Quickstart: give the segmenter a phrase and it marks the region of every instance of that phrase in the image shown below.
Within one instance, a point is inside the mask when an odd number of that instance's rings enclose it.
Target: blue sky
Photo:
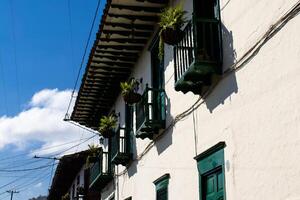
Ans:
[[[85,138],[89,138],[91,134],[67,123],[62,120],[76,77],[98,0],[7,0],[0,0],[0,7],[0,139],[0,199],[9,199],[4,192],[10,189],[20,189],[21,193],[14,196],[14,200],[26,200],[35,196],[47,194],[51,173],[51,167],[46,167],[38,170],[24,172],[20,170],[50,165],[49,160],[36,160],[31,158],[35,154],[46,154],[53,155],[57,153],[59,157],[66,152],[61,153],[64,149],[77,144]],[[102,0],[100,9],[92,35],[91,46],[95,38],[95,34],[98,28],[105,0]],[[74,150],[78,151],[85,147],[81,145]],[[5,170],[13,170],[6,173]],[[94,137],[92,142],[96,142]]]

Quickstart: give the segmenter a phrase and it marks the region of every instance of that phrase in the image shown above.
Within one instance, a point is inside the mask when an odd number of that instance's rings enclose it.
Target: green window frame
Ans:
[[[197,166],[199,174],[199,194],[200,200],[226,200],[225,183],[225,175],[224,158],[224,154],[225,142],[220,142],[206,151],[195,157],[197,161]]]
[[[155,184],[156,194],[156,200],[168,200],[168,187],[170,176],[169,174],[166,174],[157,179],[153,182]]]

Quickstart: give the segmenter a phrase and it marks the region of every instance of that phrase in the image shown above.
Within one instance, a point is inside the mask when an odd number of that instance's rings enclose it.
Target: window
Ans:
[[[197,165],[199,173],[199,192],[200,200],[225,200],[225,187],[224,164],[224,151],[225,143],[221,142],[206,151],[195,158],[198,164]]]
[[[152,87],[158,89],[163,89],[164,87],[164,60],[163,62],[164,57],[161,61],[158,56],[159,52],[159,37],[158,34],[152,42],[150,49],[151,54],[151,58],[152,82]]]
[[[164,175],[153,182],[155,184],[156,190],[156,200],[168,200],[168,187],[170,175],[168,174],[166,174]]]

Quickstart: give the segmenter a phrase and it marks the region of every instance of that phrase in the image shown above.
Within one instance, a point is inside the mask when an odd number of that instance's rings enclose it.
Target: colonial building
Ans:
[[[47,200],[85,200],[100,199],[100,192],[94,191],[89,191],[89,168],[86,166],[90,165],[86,163],[87,158],[89,155],[89,151],[82,151],[74,154],[66,155],[61,158],[60,159],[54,175]]]
[[[90,167],[89,189],[100,192],[103,200],[115,199],[120,200],[184,200],[219,200],[223,199],[236,200],[270,199],[275,200],[300,200],[300,133],[300,108],[298,104],[300,97],[300,41],[299,36],[300,18],[298,14],[300,8],[298,0],[246,0],[242,1],[220,0],[108,0],[101,22],[97,38],[91,51],[72,115],[71,120],[98,131],[100,118],[113,114],[117,116],[118,124],[114,136],[104,140],[103,145],[104,150],[99,156],[99,160]],[[184,24],[181,28],[180,39],[171,45],[163,44],[163,58],[159,59],[160,45],[159,15],[165,7],[174,7],[180,4],[186,12]],[[138,81],[141,100],[133,104],[125,103],[121,95],[120,82],[128,81],[132,76]],[[171,39],[175,34],[163,39]]]

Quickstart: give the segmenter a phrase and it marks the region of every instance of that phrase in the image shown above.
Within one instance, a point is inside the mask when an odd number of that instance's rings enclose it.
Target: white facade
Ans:
[[[84,187],[84,174],[85,166],[83,166],[76,176],[71,185],[68,191],[68,192],[70,195],[70,200],[77,200],[77,189],[80,187]]]
[[[133,200],[154,200],[156,195],[153,181],[165,174],[170,173],[168,191],[169,199],[174,200],[190,199],[195,200],[199,199],[199,183],[197,161],[193,158],[221,141],[226,143],[224,150],[226,199],[235,200],[271,199],[276,200],[300,200],[300,108],[298,104],[300,97],[300,65],[300,16],[296,16],[285,24],[278,32],[263,45],[258,53],[238,71],[226,74],[205,100],[200,99],[196,109],[165,132],[160,138],[152,140],[146,139],[134,139],[134,150],[133,161],[127,168],[120,166],[115,167],[116,179],[105,187],[102,191],[102,199],[109,199],[114,195],[116,200],[123,200],[131,196]],[[275,23],[296,4],[298,0],[276,0],[272,1],[262,0],[230,1],[220,1],[223,38],[223,70],[228,69],[256,44],[259,39],[267,32],[271,25]],[[165,46],[165,89],[167,96],[167,128],[180,114],[192,107],[200,97],[191,93],[184,94],[174,90],[174,63],[172,46]],[[143,78],[142,90],[147,82],[151,85],[151,70],[150,53],[146,47],[136,64],[132,77]],[[114,110],[120,113],[121,124],[124,124],[124,102],[121,96],[116,100]],[[192,0],[181,1],[188,13],[190,19],[192,8]]]

